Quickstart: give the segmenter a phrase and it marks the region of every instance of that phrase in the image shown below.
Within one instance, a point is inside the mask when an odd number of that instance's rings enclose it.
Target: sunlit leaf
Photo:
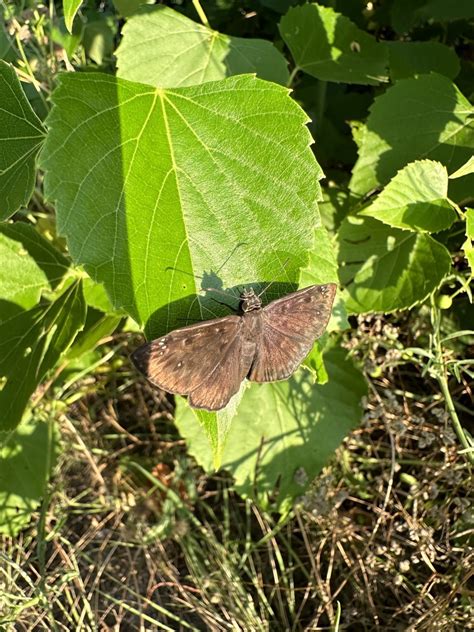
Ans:
[[[140,12],[130,18],[124,27],[122,41],[116,53],[119,77],[162,87],[190,86],[220,79],[237,74],[256,73],[260,78],[286,85],[289,76],[285,58],[274,46],[271,42],[260,39],[234,37],[222,34],[195,22],[168,7],[160,5],[152,7],[143,7]]]
[[[366,394],[366,385],[361,373],[354,366],[342,349],[334,349],[325,354],[325,361],[330,381],[323,385],[314,385],[308,372],[300,371],[288,381],[258,385],[252,384],[245,393],[231,426],[222,458],[222,468],[233,474],[236,489],[241,495],[255,498],[262,507],[286,511],[295,498],[303,494],[307,486],[326,463],[347,433],[358,424],[361,416],[361,398]],[[213,469],[212,454],[205,435],[191,410],[180,406],[177,418],[178,427],[191,452],[202,466],[209,472]]]
[[[412,79],[401,80],[373,102],[360,143],[358,160],[354,168],[350,186],[354,194],[363,195],[387,183],[406,164],[415,160],[427,158],[441,162],[449,172],[456,170],[471,157],[474,143],[474,109],[451,81],[442,75],[431,74]],[[472,195],[472,181],[470,176],[450,184],[450,197],[454,199]]]
[[[437,232],[449,228],[456,219],[457,215],[447,198],[448,194],[448,175],[445,167],[436,161],[424,160],[410,163],[396,174],[372,204],[363,210],[359,215],[373,217],[391,226],[404,229],[431,232]]]
[[[374,312],[386,312],[408,308],[426,299],[432,291],[436,289],[450,269],[451,261],[449,251],[441,244],[425,233],[417,233],[390,227],[372,218],[348,217],[343,222],[338,232],[340,271],[341,280],[346,287],[347,293],[346,307],[350,311],[357,313]]]
[[[315,4],[304,4],[290,9],[282,19],[279,26],[282,37],[288,46],[299,69],[321,80],[338,82],[375,85],[387,78],[387,51],[383,44],[378,43],[371,35],[361,30],[347,18],[331,9]]]

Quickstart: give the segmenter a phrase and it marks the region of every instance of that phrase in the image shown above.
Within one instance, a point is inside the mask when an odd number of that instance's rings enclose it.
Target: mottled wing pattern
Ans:
[[[239,389],[250,368],[250,361],[246,365],[242,353],[243,337],[238,334],[232,342],[216,367],[197,388],[190,393],[189,400],[189,404],[195,408],[201,408],[213,411],[218,410],[226,406],[230,399]]]
[[[268,304],[263,310],[262,316],[263,320],[262,337],[258,343],[256,355],[249,374],[248,379],[258,382],[267,382],[289,378],[310,351],[315,341],[324,331],[329,320],[336,289],[336,284],[314,285],[287,295]]]
[[[197,400],[201,403],[201,407],[206,408],[205,388],[209,388],[209,381],[213,375],[215,379],[220,379],[220,386],[224,398],[224,393],[234,388],[233,377],[227,381],[233,384],[227,384],[222,372],[216,370],[220,365],[231,366],[240,364],[238,355],[240,348],[238,340],[243,320],[239,316],[232,315],[178,329],[137,349],[132,355],[135,366],[156,386],[171,393],[190,395],[197,389]],[[213,388],[209,397],[212,404],[216,398]]]

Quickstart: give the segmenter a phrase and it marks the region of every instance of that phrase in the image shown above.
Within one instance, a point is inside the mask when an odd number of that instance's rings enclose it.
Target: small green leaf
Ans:
[[[15,213],[18,208],[27,204],[33,191],[35,179],[35,159],[43,141],[45,132],[41,122],[32,109],[21,87],[13,67],[0,60],[0,127],[2,131],[0,141],[0,198],[2,202],[0,208],[0,219],[6,219]]]
[[[463,249],[467,260],[471,269],[471,274],[474,274],[474,208],[469,208],[465,210],[466,220],[466,240],[463,245]]]
[[[394,227],[416,231],[437,232],[449,228],[457,218],[456,213],[447,199],[448,191],[448,175],[445,167],[438,162],[427,160],[411,162],[396,174],[372,204],[359,213],[359,215],[373,217],[384,223]]]
[[[47,305],[41,305],[28,311],[24,311],[8,319],[0,325],[0,376],[4,377],[2,390],[0,392],[0,431],[15,428],[20,421],[31,396],[47,372],[55,366],[62,353],[66,351],[83,325],[85,317],[85,304],[80,283],[73,283],[55,301]]]
[[[84,28],[82,40],[86,55],[93,61],[100,66],[108,61],[112,58],[114,47],[114,41],[117,29],[116,23],[111,16],[99,12],[95,13],[89,12],[87,21]]]
[[[51,434],[47,424],[29,418],[15,430],[3,435],[0,450],[0,533],[14,538],[30,521],[32,514],[40,504],[41,498],[45,493],[46,487],[59,450],[59,434],[51,421]]]
[[[458,169],[453,173],[449,175],[449,179],[454,179],[466,176],[474,173],[474,156],[471,156],[465,164],[464,164]]]
[[[285,58],[270,42],[258,39],[231,37],[208,28],[165,6],[144,7],[129,19],[123,29],[122,41],[116,52],[118,71],[118,77],[162,87],[190,86],[220,79],[237,74],[256,73],[260,78],[286,85],[289,77]]]
[[[63,8],[65,23],[67,29],[72,35],[72,30],[74,19],[76,15],[78,10],[82,3],[82,0],[63,0]]]
[[[30,309],[36,305],[43,291],[49,289],[54,289],[68,270],[68,261],[46,240],[29,224],[17,222],[13,224],[0,224],[0,259],[2,263],[0,267],[0,302],[5,302],[0,311],[0,322],[21,309]]]
[[[321,384],[326,384],[328,380],[328,374],[324,362],[323,351],[317,341],[308,355],[303,362],[302,367],[310,371],[314,383]]]
[[[113,3],[118,13],[123,17],[128,17],[132,15],[137,12],[140,7],[144,4],[153,4],[155,0],[113,0]]]
[[[444,246],[426,234],[405,231],[390,227],[371,218],[349,217],[343,221],[338,234],[339,246],[340,276],[348,294],[346,306],[349,311],[360,313],[376,311],[385,312],[408,308],[426,299],[440,284],[445,275],[449,273],[451,263],[450,254]]]
[[[390,41],[385,43],[388,48],[389,56],[390,76],[392,80],[397,80],[435,72],[447,77],[453,79],[458,75],[460,68],[460,64],[459,59],[453,49],[441,43],[434,41],[413,42],[401,41]]]
[[[283,512],[289,509],[294,499],[303,494],[307,486],[326,463],[347,433],[359,423],[361,412],[360,402],[367,389],[363,376],[354,366],[343,349],[332,349],[324,355],[330,381],[323,385],[314,385],[310,375],[305,371],[300,371],[288,381],[258,385],[253,383],[245,393],[229,432],[222,459],[222,468],[229,471],[235,478],[235,488],[243,496],[255,498],[262,507]],[[181,434],[186,440],[191,453],[207,471],[213,470],[212,453],[202,428],[191,411],[187,410],[177,416],[177,424]],[[307,482],[302,484],[298,475],[303,470]]]
[[[471,156],[474,143],[474,109],[451,81],[444,76],[432,74],[412,79],[401,80],[374,101],[369,114],[359,148],[359,157],[353,171],[350,187],[354,194],[362,196],[386,183],[402,168],[408,163],[418,159],[427,158],[441,162],[449,172],[459,168]],[[459,181],[460,187],[450,186],[450,197],[464,197],[472,192],[472,181],[469,177]]]
[[[299,69],[321,80],[348,83],[376,85],[387,78],[387,51],[384,45],[377,42],[372,36],[361,30],[347,18],[331,9],[314,4],[304,4],[290,9],[280,22],[279,28],[282,37],[288,46]]]

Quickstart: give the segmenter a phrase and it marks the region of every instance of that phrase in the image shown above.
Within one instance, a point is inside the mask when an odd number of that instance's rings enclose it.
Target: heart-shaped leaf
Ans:
[[[449,228],[456,219],[457,215],[447,198],[448,194],[448,175],[445,167],[436,161],[424,160],[410,163],[396,174],[373,203],[358,214],[373,217],[391,226],[399,228],[417,231],[436,232]]]
[[[260,39],[243,38],[227,36],[195,22],[168,7],[167,6],[142,7],[140,12],[130,18],[124,27],[122,41],[116,53],[118,70],[118,77],[162,87],[190,86],[220,79],[237,74],[256,73],[260,78],[286,85],[289,77],[286,60],[271,42]]]
[[[429,294],[439,286],[445,275],[449,273],[451,262],[449,251],[441,244],[428,235],[393,228],[371,218],[353,217],[349,216],[342,223],[338,233],[340,270],[341,280],[346,287],[348,295],[346,306],[349,311],[360,313],[375,311],[386,312],[408,308],[426,299]]]
[[[279,27],[282,37],[288,46],[299,69],[321,80],[337,82],[375,85],[387,79],[387,51],[384,45],[377,42],[372,36],[358,28],[346,17],[328,8],[313,3],[291,8],[281,20]]]
[[[376,98],[359,141],[359,157],[353,171],[350,187],[355,194],[362,196],[388,182],[406,164],[418,159],[427,158],[441,162],[451,172],[466,162],[471,155],[474,142],[474,108],[449,79],[440,75],[432,74],[399,81],[384,94]],[[469,176],[450,184],[450,197],[459,199],[472,195],[474,176]]]

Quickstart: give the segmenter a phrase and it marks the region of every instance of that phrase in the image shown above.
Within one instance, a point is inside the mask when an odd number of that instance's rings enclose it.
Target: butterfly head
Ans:
[[[243,313],[248,312],[253,310],[260,309],[262,304],[260,298],[255,293],[253,289],[244,289],[240,296],[240,306]]]

